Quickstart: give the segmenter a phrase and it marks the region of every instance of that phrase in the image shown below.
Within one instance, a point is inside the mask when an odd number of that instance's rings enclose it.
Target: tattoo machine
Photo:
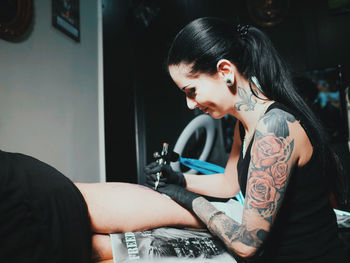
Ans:
[[[159,152],[154,152],[153,157],[156,158],[156,163],[157,161],[158,165],[163,165],[167,163],[167,159],[166,157],[168,154],[168,147],[169,147],[168,143],[164,142],[163,144],[161,153],[159,155]],[[157,175],[157,181],[155,183],[155,190],[157,189],[160,179],[161,175],[162,177],[162,172],[157,172],[156,177]]]

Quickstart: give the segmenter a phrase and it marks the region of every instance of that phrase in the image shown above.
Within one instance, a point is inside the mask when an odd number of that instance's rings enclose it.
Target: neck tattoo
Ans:
[[[248,92],[244,89],[239,86],[238,87],[238,96],[240,99],[241,100],[234,105],[238,112],[243,110],[246,111],[253,111],[257,102],[254,96],[251,92]]]
[[[271,103],[267,102],[264,106],[258,118],[253,131],[251,135],[247,137],[247,135],[246,133],[243,139],[242,146],[243,157],[245,156],[246,152],[247,143],[245,142],[249,141],[249,143],[255,133],[256,128],[259,121],[262,118],[266,111],[269,105],[271,105]]]

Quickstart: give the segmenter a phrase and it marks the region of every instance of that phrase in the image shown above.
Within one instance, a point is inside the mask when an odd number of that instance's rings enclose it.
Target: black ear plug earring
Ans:
[[[231,78],[227,78],[226,80],[226,84],[229,89],[230,89],[233,94],[237,93],[236,92],[236,89],[233,82]]]

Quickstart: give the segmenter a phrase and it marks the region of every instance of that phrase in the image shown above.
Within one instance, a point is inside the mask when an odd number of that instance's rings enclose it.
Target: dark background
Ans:
[[[350,54],[349,50],[350,44],[350,12],[342,12],[335,14],[329,7],[328,0],[294,0],[289,2],[280,0],[282,6],[288,7],[286,15],[281,22],[270,27],[264,27],[257,23],[255,17],[250,16],[246,1],[240,0],[170,0],[166,1],[156,0],[105,0],[103,11],[104,59],[106,154],[107,180],[139,183],[143,183],[142,168],[144,164],[152,161],[152,152],[160,150],[163,140],[173,145],[187,123],[194,117],[194,113],[187,109],[184,96],[173,84],[164,67],[164,60],[169,46],[176,33],[191,20],[203,16],[216,16],[229,19],[234,23],[250,24],[258,27],[268,34],[279,51],[295,72],[300,72],[342,65],[344,86],[348,84]],[[348,148],[345,141],[339,149],[342,157],[348,164]]]

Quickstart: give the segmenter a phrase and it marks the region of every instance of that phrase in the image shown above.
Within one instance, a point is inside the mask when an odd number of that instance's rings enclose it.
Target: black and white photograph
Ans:
[[[116,234],[111,235],[112,248],[115,253],[115,262],[132,262],[137,259],[140,262],[167,262],[165,263],[177,262],[181,263],[190,262],[220,262],[235,263],[237,262],[226,250],[223,243],[217,238],[206,231],[199,231],[175,228],[163,227],[155,229],[136,232],[132,232]]]

